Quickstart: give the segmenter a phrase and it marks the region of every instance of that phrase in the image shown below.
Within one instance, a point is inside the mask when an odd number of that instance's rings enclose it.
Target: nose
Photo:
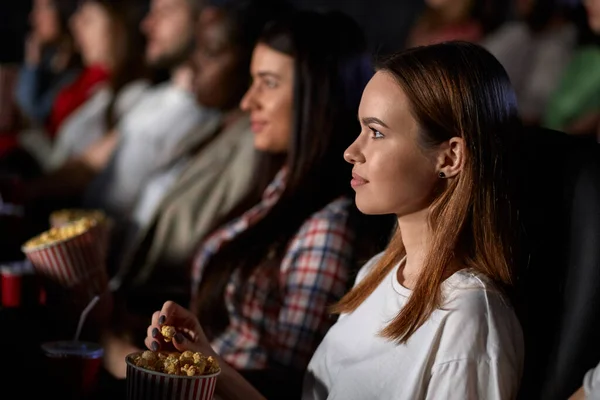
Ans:
[[[358,143],[358,138],[348,147],[344,153],[344,157],[345,161],[349,163],[354,165],[356,164],[360,164],[365,162],[365,158],[362,152]]]
[[[255,92],[254,85],[251,85],[240,101],[240,107],[243,111],[247,112],[251,110],[256,107],[255,94]]]

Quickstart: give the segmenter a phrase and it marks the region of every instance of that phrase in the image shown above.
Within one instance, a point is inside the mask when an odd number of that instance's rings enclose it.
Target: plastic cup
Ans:
[[[47,364],[46,370],[48,374],[49,382],[48,394],[52,397],[57,396],[62,399],[92,399],[97,388],[104,352],[103,348],[98,343],[75,341],[56,341],[43,343],[41,347]]]

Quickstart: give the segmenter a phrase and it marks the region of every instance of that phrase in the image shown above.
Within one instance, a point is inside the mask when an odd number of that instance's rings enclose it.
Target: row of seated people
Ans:
[[[508,300],[516,275],[519,213],[511,190],[512,152],[521,131],[515,95],[506,73],[495,58],[478,46],[457,42],[409,50],[384,60],[374,75],[363,34],[354,21],[338,13],[295,12],[260,1],[198,10],[188,0],[154,0],[143,25],[148,34],[145,60],[172,71],[170,79],[158,85],[143,86],[119,119],[114,117],[119,98],[109,94],[106,122],[99,134],[92,134],[81,152],[71,153],[46,175],[27,184],[30,202],[75,195],[78,206],[103,208],[117,222],[111,254],[115,311],[111,322],[100,335],[106,351],[106,368],[117,377],[125,376],[124,355],[144,346],[160,349],[159,321],[189,332],[173,345],[216,355],[225,369],[217,389],[223,399],[298,396],[306,398],[516,398],[523,373],[525,344],[518,319]],[[110,1],[87,0],[80,9],[81,28],[115,29]],[[89,23],[105,17],[106,25]],[[349,188],[356,190],[356,208]],[[186,53],[194,48],[190,66]]]

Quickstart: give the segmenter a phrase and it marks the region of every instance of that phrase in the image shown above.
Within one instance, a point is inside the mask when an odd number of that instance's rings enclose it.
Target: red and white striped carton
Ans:
[[[38,275],[59,287],[76,290],[84,302],[93,296],[104,292],[108,284],[108,278],[106,265],[107,249],[104,230],[95,225],[78,235],[33,247],[23,246],[22,251],[33,265]]]
[[[108,254],[108,250],[110,235],[113,225],[113,221],[100,210],[89,210],[68,209],[64,210],[61,210],[51,213],[49,220],[51,227],[58,228],[74,222],[82,218],[92,218],[98,223],[91,229],[98,230],[97,235],[99,241],[106,247],[105,254]]]
[[[219,372],[209,375],[189,376],[173,375],[152,371],[136,366],[132,358],[140,353],[134,353],[126,356],[127,370],[126,380],[127,390],[127,400],[213,400]]]

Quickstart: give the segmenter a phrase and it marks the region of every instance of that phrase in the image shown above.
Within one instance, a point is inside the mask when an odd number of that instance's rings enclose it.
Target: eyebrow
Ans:
[[[262,78],[271,77],[273,78],[280,79],[280,76],[277,74],[272,72],[264,71],[259,71],[257,74],[258,77]]]
[[[373,117],[364,117],[366,118],[362,118],[361,121],[364,125],[372,124],[373,123],[377,124],[381,126],[389,129],[389,128],[384,122],[377,118]]]

